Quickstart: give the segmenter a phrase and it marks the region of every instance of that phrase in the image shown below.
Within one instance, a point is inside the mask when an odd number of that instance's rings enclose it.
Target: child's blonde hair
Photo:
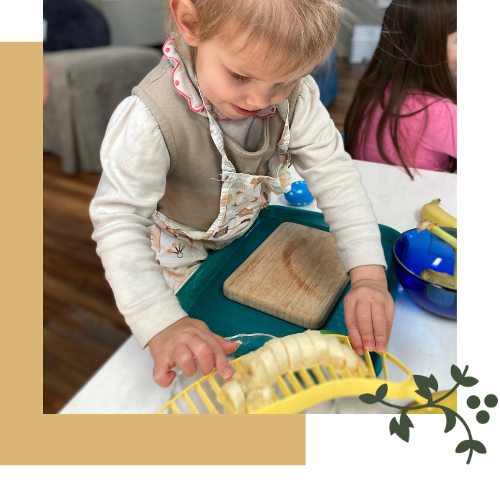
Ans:
[[[197,12],[195,31],[200,41],[206,41],[217,35],[221,35],[228,39],[232,39],[242,33],[249,33],[242,50],[249,47],[253,50],[261,50],[263,58],[270,57],[274,65],[275,73],[285,77],[290,81],[299,77],[305,68],[312,68],[327,58],[332,50],[340,24],[341,11],[340,0],[191,0]],[[183,48],[182,44],[175,40],[176,49],[182,53],[188,51],[187,55],[192,65],[196,68],[196,47]]]

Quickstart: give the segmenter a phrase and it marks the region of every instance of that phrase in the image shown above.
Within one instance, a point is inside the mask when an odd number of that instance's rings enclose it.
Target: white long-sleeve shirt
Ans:
[[[187,315],[164,279],[161,267],[155,262],[155,252],[151,247],[149,226],[153,224],[152,215],[164,194],[170,162],[167,148],[160,129],[146,105],[135,95],[124,100],[115,111],[109,123],[101,149],[102,175],[96,194],[90,205],[90,214],[94,227],[93,239],[97,242],[97,252],[102,260],[106,276],[113,290],[118,307],[142,348],[158,333]],[[294,167],[305,180],[336,240],[340,257],[347,272],[355,267],[372,264],[386,266],[378,225],[359,172],[348,154],[344,151],[342,138],[319,99],[319,91],[311,76],[303,80],[294,113],[289,149]],[[256,117],[248,117],[242,120],[219,121],[221,129],[241,146],[256,150],[263,128]]]

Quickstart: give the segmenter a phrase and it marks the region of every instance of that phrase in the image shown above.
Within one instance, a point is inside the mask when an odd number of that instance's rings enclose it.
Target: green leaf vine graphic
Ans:
[[[466,375],[469,367],[467,365],[462,373],[456,365],[451,366],[451,375],[456,383],[454,387],[443,396],[433,401],[431,388],[434,392],[438,392],[438,382],[434,376],[427,377],[415,374],[413,377],[418,388],[415,393],[428,400],[426,404],[418,406],[406,407],[399,406],[383,401],[389,391],[386,382],[377,389],[375,395],[366,393],[359,396],[360,400],[367,404],[381,403],[386,406],[401,410],[401,415],[398,423],[396,416],[392,419],[389,426],[390,434],[396,434],[399,438],[408,443],[410,436],[410,428],[415,428],[406,412],[426,408],[438,408],[444,412],[446,419],[445,434],[455,428],[458,419],[462,424],[467,432],[468,438],[457,445],[455,452],[462,453],[469,451],[468,458],[466,464],[470,463],[473,453],[486,454],[487,450],[481,442],[473,439],[471,431],[464,419],[456,411],[439,404],[443,400],[455,392],[459,386],[466,387],[472,387],[478,383],[478,379]],[[492,394],[485,397],[485,404],[490,408],[496,407],[499,398]],[[489,422],[489,415],[487,411],[479,411],[476,417],[477,421],[483,424]],[[478,396],[470,396],[467,401],[469,407],[475,409],[481,404]]]

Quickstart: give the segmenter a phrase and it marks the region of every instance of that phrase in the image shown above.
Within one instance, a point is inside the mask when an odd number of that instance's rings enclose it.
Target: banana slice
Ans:
[[[222,392],[236,410],[238,414],[245,413],[245,405],[246,399],[245,394],[240,384],[236,379],[235,381],[233,375],[233,379],[225,383],[222,387]]]
[[[296,335],[291,335],[281,338],[282,342],[286,349],[288,355],[289,363],[289,370],[294,372],[300,369],[302,365],[302,359],[301,354],[300,347],[296,338]]]
[[[251,391],[248,395],[247,398],[246,408],[248,413],[255,411],[259,409],[272,403],[273,401],[273,393],[271,387],[264,387],[266,388]]]
[[[309,336],[304,332],[296,335],[296,339],[299,345],[300,350],[302,359],[302,366],[308,369],[314,366],[317,362],[317,357],[313,342]]]
[[[279,375],[286,373],[289,369],[289,361],[287,351],[281,339],[277,338],[273,339],[265,344],[265,347],[268,347],[273,353],[276,359],[277,365],[278,365]]]
[[[247,375],[253,378],[253,386],[257,388],[263,388],[268,385],[267,381],[268,377],[266,368],[258,352],[259,351],[254,351],[241,358],[241,365],[245,371]]]
[[[267,374],[267,381],[266,385],[272,385],[278,378],[279,374],[279,370],[278,365],[276,359],[272,350],[268,348],[264,345],[262,348],[257,351],[264,366]]]
[[[305,332],[313,343],[316,353],[317,361],[320,365],[327,366],[330,362],[330,357],[327,342],[324,335],[320,331],[314,330],[309,330]]]
[[[341,342],[340,346],[342,350],[345,362],[347,366],[351,371],[357,368],[358,364],[358,357],[351,348],[350,348],[346,345],[342,343]]]
[[[237,381],[240,385],[244,393],[246,394],[255,388],[254,379],[253,377],[249,376],[250,375],[245,376],[245,374],[238,372],[236,372],[233,376],[231,380],[233,380]]]
[[[368,374],[368,369],[366,363],[349,347],[341,342],[341,347],[344,354],[344,358],[347,366],[351,372],[355,370],[360,367],[364,374]]]
[[[345,365],[352,372],[358,368],[359,366],[364,374],[368,374],[368,369],[364,361],[349,347],[332,336],[326,336],[327,346],[328,344],[330,358],[332,363],[337,370],[342,373]]]
[[[334,337],[330,335],[326,335],[326,339],[329,352],[330,361],[338,372],[343,369],[345,361],[344,358],[344,352],[342,348],[342,343]]]

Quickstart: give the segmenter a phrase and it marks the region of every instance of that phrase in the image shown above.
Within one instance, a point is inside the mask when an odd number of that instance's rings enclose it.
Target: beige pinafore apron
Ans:
[[[281,138],[276,147],[276,152],[269,161],[268,176],[263,176],[238,173],[224,151],[223,133],[211,112],[207,113],[210,125],[210,136],[221,155],[222,163],[220,209],[218,217],[207,231],[196,229],[176,221],[157,211],[153,215],[154,225],[150,227],[152,246],[156,253],[157,263],[161,266],[166,283],[176,292],[199,267],[211,251],[223,248],[244,234],[253,224],[261,210],[269,205],[271,191],[277,195],[290,191],[291,177],[289,170],[291,163],[291,155],[288,151],[290,136],[288,117],[289,111],[288,99],[275,106],[285,123]],[[198,89],[207,110],[211,111],[211,105]]]

